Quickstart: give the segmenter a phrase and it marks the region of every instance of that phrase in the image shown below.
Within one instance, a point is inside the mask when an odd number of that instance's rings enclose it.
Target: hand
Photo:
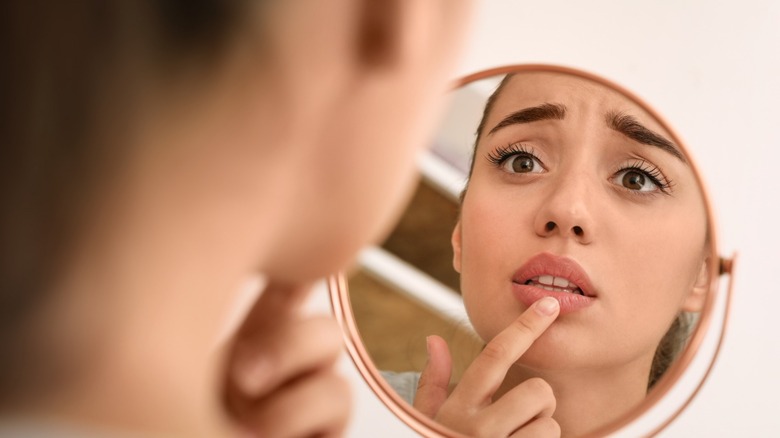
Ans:
[[[527,379],[494,402],[493,396],[502,383],[509,369],[556,318],[559,312],[558,300],[548,297],[538,301],[488,343],[463,375],[461,380],[449,396],[448,391],[452,367],[452,361],[446,342],[438,336],[429,336],[428,345],[429,359],[421,376],[414,402],[415,408],[440,423],[458,432],[474,437],[560,437],[560,427],[552,417],[556,403],[551,387],[541,378]]]
[[[300,306],[308,295],[308,288],[297,288],[269,285],[253,307],[237,334],[228,358],[227,373],[226,404],[231,413],[251,436],[276,437],[338,436],[343,433],[351,406],[351,397],[347,383],[334,371],[334,364],[341,351],[342,339],[339,328],[334,320],[328,317],[305,317],[300,314]]]

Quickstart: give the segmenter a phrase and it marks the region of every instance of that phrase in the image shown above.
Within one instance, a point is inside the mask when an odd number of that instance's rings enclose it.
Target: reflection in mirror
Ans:
[[[377,369],[399,396],[427,416],[450,429],[468,435],[508,436],[520,430],[530,433],[560,426],[563,436],[579,436],[598,431],[624,417],[642,403],[684,349],[715,282],[717,262],[706,203],[697,175],[677,136],[645,106],[632,97],[591,76],[557,68],[524,68],[512,73],[471,82],[453,92],[452,104],[431,150],[420,160],[421,179],[413,200],[395,230],[382,246],[363,252],[359,269],[348,278],[350,301],[361,340]],[[537,301],[550,296],[558,303],[551,316],[544,316]]]

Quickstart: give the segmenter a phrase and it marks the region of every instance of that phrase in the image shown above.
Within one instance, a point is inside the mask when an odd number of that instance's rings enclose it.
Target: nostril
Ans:
[[[581,237],[584,233],[583,229],[579,226],[574,226],[573,229],[574,234]]]
[[[549,232],[550,231],[552,231],[556,226],[556,224],[554,222],[550,221],[545,224],[545,230]]]

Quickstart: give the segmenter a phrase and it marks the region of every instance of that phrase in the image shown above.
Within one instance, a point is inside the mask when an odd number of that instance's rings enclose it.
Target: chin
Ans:
[[[516,363],[521,366],[536,371],[568,371],[584,369],[592,367],[596,365],[581,359],[585,354],[581,351],[575,351],[568,345],[562,345],[558,342],[546,342],[542,337],[529,348],[529,349]]]
[[[283,254],[272,259],[268,265],[260,268],[263,272],[276,281],[284,283],[297,284],[312,283],[328,276],[351,267],[361,246],[356,238],[355,234],[341,233],[336,230],[332,230],[328,236],[305,236],[297,239],[298,246],[288,245]]]
[[[610,359],[603,354],[602,346],[589,343],[587,339],[594,339],[567,327],[556,326],[555,323],[538,338],[521,357],[516,363],[521,366],[536,371],[571,371],[584,370],[602,366]]]

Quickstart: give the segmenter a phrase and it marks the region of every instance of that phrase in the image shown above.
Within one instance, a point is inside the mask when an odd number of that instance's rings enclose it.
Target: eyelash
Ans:
[[[658,167],[642,159],[640,159],[618,169],[613,175],[628,171],[637,171],[647,176],[658,188],[663,194],[669,194],[669,191],[674,183],[664,175]],[[640,192],[633,190],[629,190],[633,193],[642,196],[651,195],[656,194],[653,192]]]
[[[541,162],[534,152],[532,148],[528,148],[524,145],[520,143],[513,143],[490,152],[487,156],[488,161],[498,167],[502,166],[507,159],[516,156],[527,156],[541,163]]]
[[[619,168],[612,175],[614,176],[627,171],[637,171],[647,176],[658,188],[661,193],[668,194],[674,183],[664,175],[658,167],[642,159],[640,159]],[[539,159],[532,149],[520,143],[512,143],[490,152],[487,156],[488,161],[497,167],[501,167],[506,160],[514,156],[527,156],[541,163]],[[626,189],[633,194],[640,196],[653,196],[656,192],[643,192]]]

